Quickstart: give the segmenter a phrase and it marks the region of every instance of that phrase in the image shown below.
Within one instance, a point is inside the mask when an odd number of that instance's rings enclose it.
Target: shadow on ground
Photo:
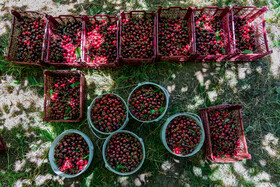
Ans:
[[[82,185],[103,186],[124,186],[145,185],[150,186],[223,185],[233,186],[242,185],[268,185],[275,186],[279,185],[280,151],[279,140],[280,106],[280,84],[277,75],[271,65],[275,62],[275,58],[266,57],[257,62],[232,63],[228,62],[218,63],[197,63],[179,64],[162,62],[156,65],[146,65],[139,67],[131,67],[127,66],[114,70],[83,70],[86,74],[87,85],[86,94],[86,107],[90,104],[93,98],[102,93],[111,92],[119,94],[126,100],[129,94],[138,83],[148,81],[160,84],[169,91],[171,104],[166,115],[159,123],[143,124],[131,119],[126,129],[133,131],[143,139],[146,146],[146,159],[140,171],[130,177],[121,177],[114,174],[105,168],[101,155],[103,141],[96,139],[90,131],[86,120],[80,123],[46,123],[42,122],[43,112],[43,68],[18,66],[5,61],[0,57],[0,92],[1,96],[0,109],[0,132],[7,144],[9,150],[4,154],[0,155],[0,186],[17,185],[55,185],[61,184],[78,186]],[[159,137],[160,128],[167,118],[173,114],[186,111],[197,113],[196,109],[225,103],[244,105],[242,111],[247,142],[252,159],[230,164],[215,164],[205,160],[204,155],[202,151],[190,158],[182,159],[172,156],[165,149]],[[82,176],[72,179],[65,179],[54,175],[50,167],[47,156],[49,148],[55,137],[67,129],[79,129],[90,137],[95,147],[94,160],[90,167]],[[81,2],[73,0],[65,1],[54,0],[45,2],[50,4],[49,8],[43,4],[37,7],[18,3],[4,2],[3,11],[0,22],[5,24],[6,31],[0,35],[3,55],[7,52],[9,26],[11,18],[8,12],[9,8],[40,10],[56,14],[55,10],[61,8],[60,13],[85,13],[89,15],[103,13],[118,13],[120,9],[130,10],[135,9],[144,9],[151,10],[160,5],[164,7],[179,5],[184,7],[200,4],[191,2],[186,4],[181,1],[133,1],[129,2],[119,1],[110,2],[102,1],[98,2],[85,0]],[[208,4],[220,6],[232,5],[234,1],[221,1],[217,0]],[[267,1],[253,1],[258,6],[266,5]],[[248,5],[249,1],[241,1],[238,5]]]

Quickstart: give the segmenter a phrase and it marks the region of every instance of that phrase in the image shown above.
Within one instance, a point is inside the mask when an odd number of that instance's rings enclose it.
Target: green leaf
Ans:
[[[151,111],[151,114],[154,114],[156,112],[153,108]]]
[[[16,80],[15,79],[14,84],[19,84],[19,82],[20,81]]]
[[[70,118],[71,117],[65,117],[62,119],[66,120]]]
[[[228,123],[226,122],[231,121],[227,118],[223,123]]]
[[[222,48],[222,54],[225,54],[225,50],[226,49]]]
[[[75,52],[76,56],[76,59],[81,58],[81,47],[77,47],[79,48],[76,48]]]
[[[90,157],[88,156],[90,155],[87,155],[82,158],[83,160]]]
[[[53,89],[50,90],[50,94],[52,97],[53,93]]]
[[[221,31],[217,31],[216,34],[217,41],[221,41],[220,32]]]
[[[119,171],[123,169],[123,166],[121,165],[117,165],[116,170]]]
[[[63,33],[66,31],[67,27],[64,27],[63,29]]]
[[[246,50],[242,51],[242,54],[253,54],[253,51],[249,50]]]
[[[71,111],[71,107],[68,107],[66,111],[66,115],[67,114]]]
[[[164,107],[160,107],[159,111],[162,112],[166,109]]]
[[[73,88],[77,85],[80,85],[80,82],[76,82],[76,83],[71,84],[72,89]]]
[[[274,47],[280,47],[280,41],[273,41]]]

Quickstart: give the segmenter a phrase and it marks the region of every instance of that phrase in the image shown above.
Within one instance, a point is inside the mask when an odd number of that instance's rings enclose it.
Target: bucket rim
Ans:
[[[124,176],[130,175],[136,173],[142,166],[145,160],[145,148],[144,144],[143,139],[138,136],[134,133],[130,131],[125,130],[121,130],[113,133],[109,136],[108,136],[103,145],[102,153],[103,159],[105,163],[105,167],[109,170],[115,173],[116,174]],[[115,135],[119,133],[127,133],[137,138],[141,144],[142,145],[143,157],[141,162],[137,168],[136,167],[134,171],[127,173],[122,173],[117,171],[113,169],[107,161],[106,158],[106,148],[109,141],[114,135]]]
[[[168,118],[162,127],[160,132],[160,136],[163,144],[168,151],[174,155],[180,157],[189,157],[195,155],[202,147],[204,143],[205,139],[205,132],[204,130],[202,121],[200,117],[196,114],[188,112],[184,112],[182,113],[178,113],[173,115]],[[189,154],[184,155],[176,154],[169,148],[167,144],[165,134],[166,136],[166,129],[167,127],[174,118],[178,117],[179,116],[186,116],[190,118],[195,119],[198,125],[200,126],[201,130],[200,142],[199,143],[196,147],[194,151]]]
[[[139,83],[130,93],[127,101],[128,110],[130,115],[136,120],[143,123],[149,123],[156,122],[163,118],[167,111],[169,104],[169,94],[167,90],[165,88],[158,84],[151,82],[141,82],[143,83]],[[166,100],[166,104],[165,109],[161,115],[157,118],[150,121],[143,121],[135,117],[131,112],[129,108],[129,99],[130,99],[133,92],[138,88],[144,85],[149,85],[149,84],[159,87],[163,92],[165,94]]]
[[[113,93],[108,92],[110,93],[105,93],[97,96],[93,99],[90,105],[87,110],[87,119],[89,123],[90,126],[97,132],[103,135],[107,135],[107,136],[115,132],[119,132],[117,131],[124,129],[127,124],[129,120],[129,113],[128,109],[129,111],[127,104],[123,98],[117,94]],[[120,98],[124,104],[126,108],[126,119],[123,124],[120,128],[112,132],[103,132],[97,129],[93,123],[92,124],[91,115],[91,111],[92,107],[94,104],[96,99],[103,97],[105,95],[109,95],[112,94]]]

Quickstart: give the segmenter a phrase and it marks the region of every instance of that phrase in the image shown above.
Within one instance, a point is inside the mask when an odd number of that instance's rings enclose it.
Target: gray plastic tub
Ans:
[[[116,96],[120,98],[124,104],[126,108],[126,112],[127,116],[125,121],[123,125],[118,129],[115,131],[113,131],[116,132],[123,129],[127,124],[129,120],[128,106],[127,105],[123,98],[116,94],[112,93],[108,93],[100,95],[93,99],[93,100],[88,108],[87,113],[87,119],[89,123],[89,127],[94,135],[98,138],[101,139],[107,139],[102,137],[96,134],[99,134],[107,137],[108,136],[113,133],[113,132],[107,133],[108,132],[103,132],[97,129],[94,125],[91,119],[91,110],[94,104],[95,104],[95,100],[104,96],[104,95],[108,95],[111,94]]]
[[[168,108],[169,102],[169,94],[167,90],[163,87],[155,83],[151,82],[142,82],[144,83],[139,83],[138,86],[135,87],[131,92],[128,98],[127,103],[129,112],[132,117],[136,120],[143,123],[147,123],[156,122],[160,120],[166,113]],[[129,105],[129,99],[130,99],[133,92],[140,87],[144,85],[153,85],[158,87],[165,93],[166,99],[166,104],[165,109],[162,114],[163,115],[161,115],[157,118],[153,120],[149,121],[143,121],[137,118],[130,112]]]
[[[86,171],[90,165],[92,161],[94,152],[94,147],[90,139],[85,134],[80,131],[72,129],[68,130],[67,130],[62,133],[55,139],[50,148],[49,153],[49,159],[51,166],[52,170],[58,175],[67,178],[72,178],[76,177],[80,175]],[[87,166],[79,173],[72,175],[66,174],[60,171],[55,163],[54,152],[54,150],[56,146],[64,136],[69,134],[73,134],[74,133],[81,135],[84,138],[88,145],[89,149],[90,152]]]
[[[205,139],[205,134],[202,122],[199,116],[193,113],[185,112],[187,113],[179,113],[172,116],[167,119],[167,120],[161,129],[160,134],[161,139],[163,144],[168,151],[174,155],[180,157],[187,157],[192,156],[198,152],[202,147]],[[195,149],[192,153],[186,155],[182,155],[176,154],[168,147],[166,140],[166,129],[168,125],[174,118],[178,117],[179,116],[185,116],[194,119],[199,126],[200,126],[201,130],[200,142],[199,143]]]
[[[142,166],[144,162],[145,158],[145,148],[143,140],[135,134],[129,131],[123,130],[119,131],[116,131],[113,133],[108,137],[107,138],[103,145],[102,156],[103,154],[103,159],[105,163],[105,167],[109,170],[119,175],[125,176],[133,174],[137,172]],[[119,133],[128,133],[132,135],[137,138],[140,142],[142,146],[143,154],[143,158],[141,162],[137,168],[133,171],[128,173],[122,173],[115,170],[110,166],[106,159],[106,148],[108,143],[112,136]]]

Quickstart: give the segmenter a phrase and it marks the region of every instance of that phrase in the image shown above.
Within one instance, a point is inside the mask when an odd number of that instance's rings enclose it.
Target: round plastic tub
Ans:
[[[68,130],[67,130],[62,133],[55,139],[50,148],[49,155],[49,159],[51,166],[52,170],[58,175],[67,178],[72,178],[76,177],[80,175],[86,171],[90,165],[92,161],[94,152],[94,147],[90,139],[85,134],[80,131],[72,129]],[[55,147],[65,135],[72,134],[75,133],[80,135],[84,138],[87,143],[89,147],[89,151],[90,151],[88,163],[87,165],[81,172],[74,175],[72,175],[66,174],[60,171],[55,163],[54,152]]]
[[[157,84],[150,82],[142,82],[144,83],[139,83],[138,86],[135,87],[130,94],[128,98],[128,99],[127,103],[129,112],[132,117],[136,120],[143,123],[147,123],[156,122],[160,120],[166,113],[168,108],[169,102],[169,94],[167,90],[163,87]],[[166,104],[165,109],[161,115],[157,118],[153,120],[149,121],[143,121],[135,117],[131,112],[129,108],[129,100],[131,97],[131,96],[135,90],[144,85],[153,85],[160,88],[164,93],[166,97]]]
[[[174,155],[180,157],[188,157],[192,156],[198,152],[201,148],[203,145],[205,138],[205,134],[202,122],[199,116],[193,113],[188,113],[188,112],[186,113],[179,113],[172,116],[167,119],[167,120],[161,129],[160,134],[161,139],[163,144],[168,151]],[[168,125],[174,118],[178,117],[179,116],[185,116],[194,119],[199,126],[200,126],[201,130],[200,142],[199,143],[193,152],[189,154],[185,155],[175,154],[168,146],[166,140],[166,129]]]
[[[102,156],[103,154],[103,159],[105,163],[105,167],[109,170],[119,175],[125,176],[133,174],[137,172],[142,166],[144,162],[145,158],[145,149],[143,140],[135,134],[129,131],[123,130],[119,131],[116,131],[113,133],[108,137],[107,138],[103,145]],[[143,158],[141,162],[137,168],[133,171],[128,173],[122,173],[115,170],[110,166],[106,159],[106,148],[108,143],[112,136],[116,135],[117,134],[119,133],[126,133],[130,134],[135,137],[139,140],[142,146],[143,154]]]
[[[107,133],[108,132],[103,132],[97,129],[94,125],[91,119],[91,110],[94,104],[95,104],[95,100],[104,96],[104,95],[108,95],[111,94],[116,96],[120,98],[124,104],[126,108],[126,112],[127,116],[125,121],[123,125],[118,129],[115,131],[113,131],[116,132],[123,129],[127,124],[129,120],[128,107],[126,103],[123,98],[116,94],[112,93],[108,93],[100,95],[93,99],[93,100],[88,108],[87,113],[87,119],[89,123],[89,126],[92,132],[97,138],[101,139],[105,139],[107,138],[103,138],[97,135],[98,132],[100,134],[107,137],[108,136],[113,133],[113,132]]]

